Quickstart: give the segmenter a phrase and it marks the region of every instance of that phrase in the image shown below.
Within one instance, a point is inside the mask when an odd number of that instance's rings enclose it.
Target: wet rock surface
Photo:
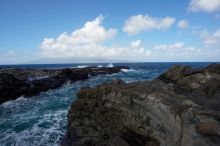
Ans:
[[[89,76],[94,76],[102,74],[110,74],[117,73],[121,71],[121,69],[128,69],[127,67],[123,66],[119,66],[117,67],[100,67],[102,68],[95,67],[79,68],[75,68],[69,69],[71,68],[61,69],[31,69],[25,68],[27,69],[17,68],[4,68],[0,69],[0,104],[6,101],[15,99],[23,95],[25,97],[30,97],[38,94],[41,92],[47,91],[49,90],[58,88],[68,81],[73,82],[81,80],[84,80],[89,78]]]
[[[185,66],[175,66],[152,81],[147,81],[132,83],[128,84],[120,80],[102,84],[94,88],[82,88],[78,95],[77,100],[73,102],[68,114],[68,127],[65,140],[62,145],[79,146],[88,146],[92,145],[99,146],[220,146],[220,68],[220,64],[212,64],[205,68],[193,68]]]

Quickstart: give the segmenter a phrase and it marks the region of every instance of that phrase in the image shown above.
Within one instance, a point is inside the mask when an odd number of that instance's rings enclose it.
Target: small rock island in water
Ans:
[[[121,80],[114,81],[100,85],[94,88],[82,88],[78,94],[78,98],[73,102],[68,114],[68,127],[66,137],[62,144],[64,146],[152,146],[219,146],[220,142],[220,64],[212,64],[204,68],[193,68],[185,66],[174,66],[153,81],[145,81],[133,83],[126,83]]]

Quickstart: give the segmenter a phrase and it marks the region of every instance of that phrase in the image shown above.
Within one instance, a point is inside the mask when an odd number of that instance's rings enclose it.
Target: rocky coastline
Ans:
[[[66,137],[62,145],[65,146],[220,146],[220,64],[212,64],[204,68],[193,68],[186,66],[174,66],[153,81],[145,81],[133,83],[126,83],[121,80],[114,81],[100,85],[94,88],[82,88],[78,94],[78,98],[72,104],[68,114],[68,125]]]
[[[0,68],[0,104],[7,101],[16,99],[17,98],[21,96],[27,97],[31,97],[32,96],[37,95],[41,92],[43,92],[61,87],[64,84],[69,81],[72,82],[88,79],[90,76],[94,76],[102,74],[110,74],[117,73],[121,71],[121,69],[128,69],[128,67],[124,66],[119,66],[117,67],[96,67],[76,68],[54,69],[41,69],[19,68]]]

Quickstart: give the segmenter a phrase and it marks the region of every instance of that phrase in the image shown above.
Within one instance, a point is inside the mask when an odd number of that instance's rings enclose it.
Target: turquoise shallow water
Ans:
[[[9,146],[13,145],[18,146],[34,146],[38,145],[55,146],[60,144],[66,132],[67,119],[67,115],[68,109],[73,101],[76,99],[76,95],[82,86],[86,86],[93,87],[106,81],[109,81],[115,79],[121,79],[127,82],[131,82],[145,80],[151,80],[155,78],[160,74],[169,68],[174,63],[155,63],[151,64],[147,63],[137,64],[113,64],[116,65],[128,65],[131,69],[127,70],[123,70],[119,73],[111,75],[102,75],[90,78],[89,80],[76,82],[71,84],[67,83],[58,89],[42,93],[38,96],[35,96],[31,98],[25,98],[21,97],[16,100],[7,102],[1,105],[0,106],[0,146]],[[189,63],[186,65],[190,65],[194,67],[205,66],[210,63]],[[36,68],[40,68],[39,66]]]

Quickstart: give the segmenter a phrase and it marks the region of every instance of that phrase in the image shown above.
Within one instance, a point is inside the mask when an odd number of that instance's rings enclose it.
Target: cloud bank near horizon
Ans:
[[[82,28],[77,29],[70,33],[64,32],[55,38],[45,38],[42,42],[40,46],[41,56],[45,58],[70,58],[83,57],[94,58],[119,59],[130,61],[155,61],[159,58],[165,61],[183,61],[195,59],[205,58],[210,59],[217,58],[216,53],[220,52],[218,49],[210,49],[198,48],[185,44],[183,41],[179,42],[173,42],[173,44],[156,44],[151,48],[143,47],[142,40],[134,40],[129,43],[131,44],[126,46],[112,45],[106,45],[105,42],[111,40],[116,39],[118,30],[114,28],[110,28],[108,29],[103,26],[104,17],[101,15],[93,20],[89,21],[84,24]],[[125,24],[123,27],[124,32],[132,35],[149,30],[155,30],[164,31],[164,29],[168,29],[175,24],[176,18],[166,17],[162,19],[158,19],[145,15],[139,15],[131,16],[129,19],[125,20]],[[220,42],[219,29],[212,34],[206,31],[200,31],[197,38],[201,38],[205,47],[210,46],[219,42]],[[189,28],[189,22],[186,20],[179,20],[176,24],[177,28],[182,29]],[[214,51],[216,55],[212,55]],[[141,21],[137,20],[135,19],[140,19]]]

